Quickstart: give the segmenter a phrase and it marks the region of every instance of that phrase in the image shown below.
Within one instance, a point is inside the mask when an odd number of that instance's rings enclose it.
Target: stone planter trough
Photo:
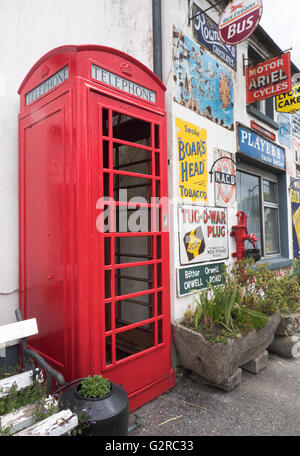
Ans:
[[[273,340],[276,329],[280,321],[280,314],[275,314],[270,317],[266,326],[260,330],[256,330],[252,331],[242,338],[238,339],[229,339],[227,343],[210,343],[199,333],[186,328],[178,323],[172,324],[172,334],[179,360],[180,365],[212,383],[213,384],[220,385],[236,374],[238,368],[263,355],[266,349]]]
[[[268,348],[268,350],[275,353],[287,358],[300,358],[300,313],[295,313],[293,314],[285,315],[281,315],[281,319],[279,324],[276,330],[274,339]]]

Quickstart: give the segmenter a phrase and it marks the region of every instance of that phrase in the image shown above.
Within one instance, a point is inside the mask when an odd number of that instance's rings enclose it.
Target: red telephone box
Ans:
[[[36,350],[69,381],[91,374],[100,374],[122,385],[129,395],[131,411],[173,386],[175,382],[174,371],[171,366],[168,208],[165,201],[168,195],[166,121],[164,98],[165,86],[149,69],[133,58],[117,50],[97,45],[61,46],[44,55],[31,69],[20,86],[19,143],[20,269],[20,305],[24,318],[36,317],[40,333],[32,338],[31,348]]]

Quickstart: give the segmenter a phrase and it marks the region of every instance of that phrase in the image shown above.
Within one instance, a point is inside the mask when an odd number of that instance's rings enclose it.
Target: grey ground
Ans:
[[[137,415],[140,426],[133,429],[129,432],[128,436],[300,436],[300,359],[288,359],[269,353],[269,361],[267,367],[257,375],[248,372],[243,370],[241,384],[231,392],[222,391],[215,388],[197,383],[189,378],[186,374],[178,376],[176,385],[173,389],[139,408],[130,415],[130,425],[134,424]]]

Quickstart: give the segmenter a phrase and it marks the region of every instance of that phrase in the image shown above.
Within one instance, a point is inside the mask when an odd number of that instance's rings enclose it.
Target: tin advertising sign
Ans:
[[[207,288],[209,284],[216,285],[220,285],[224,283],[222,274],[225,263],[219,263],[195,266],[182,268],[178,270],[178,295],[183,296],[187,294],[193,293],[199,290]]]
[[[232,68],[236,69],[237,58],[236,45],[228,45],[222,42],[219,37],[218,32],[218,25],[201,10],[198,6],[194,4],[193,7],[193,16],[195,16],[193,24],[193,33],[196,40],[197,41],[202,44],[211,52],[215,55],[221,60]]]
[[[208,181],[207,162],[207,131],[195,125],[177,118],[176,124],[178,155],[179,177],[179,188],[180,198],[194,201],[207,203],[208,199],[207,188]]]
[[[295,136],[299,138],[300,140],[300,111],[298,111],[292,115],[292,130],[293,136]]]
[[[204,52],[202,47],[194,41],[174,28],[173,33],[174,69],[174,100],[183,106],[227,129],[234,130],[234,115],[233,108],[234,94],[232,70],[225,65],[218,59],[208,52]]]
[[[214,207],[204,207],[189,205],[180,205],[178,208],[179,228],[180,264],[185,265],[228,258],[228,224],[227,209]]]
[[[250,66],[246,68],[246,92],[247,104],[248,104],[282,94],[291,90],[291,74],[290,53],[286,52],[280,56],[261,62],[254,66]]]
[[[291,179],[291,207],[292,213],[293,235],[293,254],[295,259],[300,259],[300,184],[299,180]]]
[[[235,163],[233,159],[233,154],[227,152],[220,149],[214,149],[214,159],[215,165],[214,169],[215,187],[215,205],[221,207],[233,207],[236,202],[236,174]]]
[[[253,32],[259,23],[263,9],[262,0],[233,0],[225,8],[220,18],[218,30],[220,38],[224,43],[231,44],[237,44],[248,38]]]
[[[300,108],[300,85],[299,85],[292,87],[291,91],[280,95],[276,96],[276,111],[279,112],[289,113],[293,113],[297,112]]]
[[[278,131],[278,139],[280,143],[281,144],[289,148],[292,148],[292,127],[291,123],[290,116],[289,114],[279,113],[277,115],[277,122],[279,126]]]
[[[281,147],[243,126],[239,125],[238,128],[238,144],[239,152],[270,166],[281,169],[285,169],[286,165],[285,156],[285,150]]]

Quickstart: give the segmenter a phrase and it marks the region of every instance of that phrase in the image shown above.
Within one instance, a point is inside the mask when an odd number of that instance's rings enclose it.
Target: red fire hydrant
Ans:
[[[232,256],[237,258],[237,261],[242,260],[245,256],[245,246],[244,244],[247,239],[253,246],[256,250],[255,242],[259,240],[253,233],[248,235],[247,226],[247,215],[243,211],[239,211],[236,215],[238,218],[238,225],[233,226],[230,236],[235,236],[236,244],[236,252],[232,253]]]

